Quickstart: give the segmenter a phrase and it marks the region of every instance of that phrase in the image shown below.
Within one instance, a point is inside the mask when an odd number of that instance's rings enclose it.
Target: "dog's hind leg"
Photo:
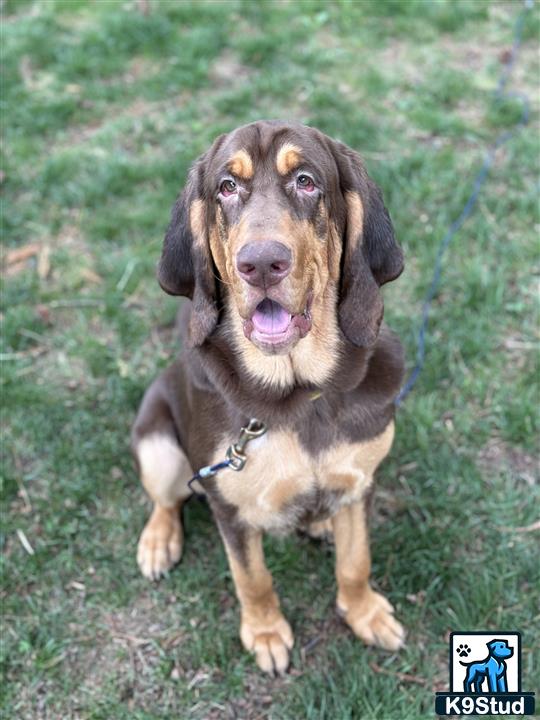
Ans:
[[[144,576],[155,581],[181,559],[183,535],[180,513],[181,507],[191,493],[187,484],[192,474],[189,462],[179,443],[162,375],[150,386],[144,397],[132,431],[132,447],[139,470],[141,482],[154,504],[151,515],[139,539],[137,554],[137,561]]]

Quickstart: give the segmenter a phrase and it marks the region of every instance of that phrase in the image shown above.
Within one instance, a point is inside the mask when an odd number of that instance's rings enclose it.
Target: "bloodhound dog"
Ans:
[[[184,543],[180,509],[192,494],[188,483],[196,470],[222,461],[251,417],[268,429],[245,447],[245,467],[239,472],[227,466],[195,483],[206,496],[224,544],[241,609],[240,638],[263,671],[283,673],[287,668],[294,635],[282,612],[263,554],[262,533],[285,533],[301,528],[313,534],[332,532],[335,546],[338,610],[359,639],[393,651],[403,645],[404,633],[387,598],[371,588],[367,513],[374,472],[391,448],[394,434],[394,401],[403,377],[403,352],[398,339],[384,324],[380,286],[400,276],[404,261],[379,189],[369,177],[358,153],[315,129],[286,122],[261,120],[220,136],[192,166],[186,184],[173,209],[158,268],[158,282],[167,293],[189,297],[178,313],[183,352],[148,388],[133,427],[132,446],[143,486],[155,505],[138,543],[137,561],[144,576],[156,580],[180,560]]]

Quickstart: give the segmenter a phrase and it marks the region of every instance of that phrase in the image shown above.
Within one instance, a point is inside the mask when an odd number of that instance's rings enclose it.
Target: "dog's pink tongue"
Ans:
[[[265,334],[279,334],[286,331],[291,320],[291,315],[279,304],[267,298],[257,306],[252,318],[253,323],[256,330]]]

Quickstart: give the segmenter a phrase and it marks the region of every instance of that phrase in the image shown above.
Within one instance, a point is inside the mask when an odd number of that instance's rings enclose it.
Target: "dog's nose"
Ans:
[[[248,243],[242,247],[237,256],[236,263],[238,272],[243,279],[251,285],[259,287],[267,287],[278,283],[289,274],[291,267],[291,250],[278,241],[261,241]]]

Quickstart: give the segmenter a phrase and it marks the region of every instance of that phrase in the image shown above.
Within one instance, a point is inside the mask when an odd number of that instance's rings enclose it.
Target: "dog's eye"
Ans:
[[[304,191],[311,192],[315,189],[315,185],[313,179],[308,175],[303,173],[297,176],[296,183],[298,188]]]
[[[237,186],[235,182],[230,179],[226,179],[221,183],[220,188],[220,193],[225,196],[229,196],[237,192]]]

